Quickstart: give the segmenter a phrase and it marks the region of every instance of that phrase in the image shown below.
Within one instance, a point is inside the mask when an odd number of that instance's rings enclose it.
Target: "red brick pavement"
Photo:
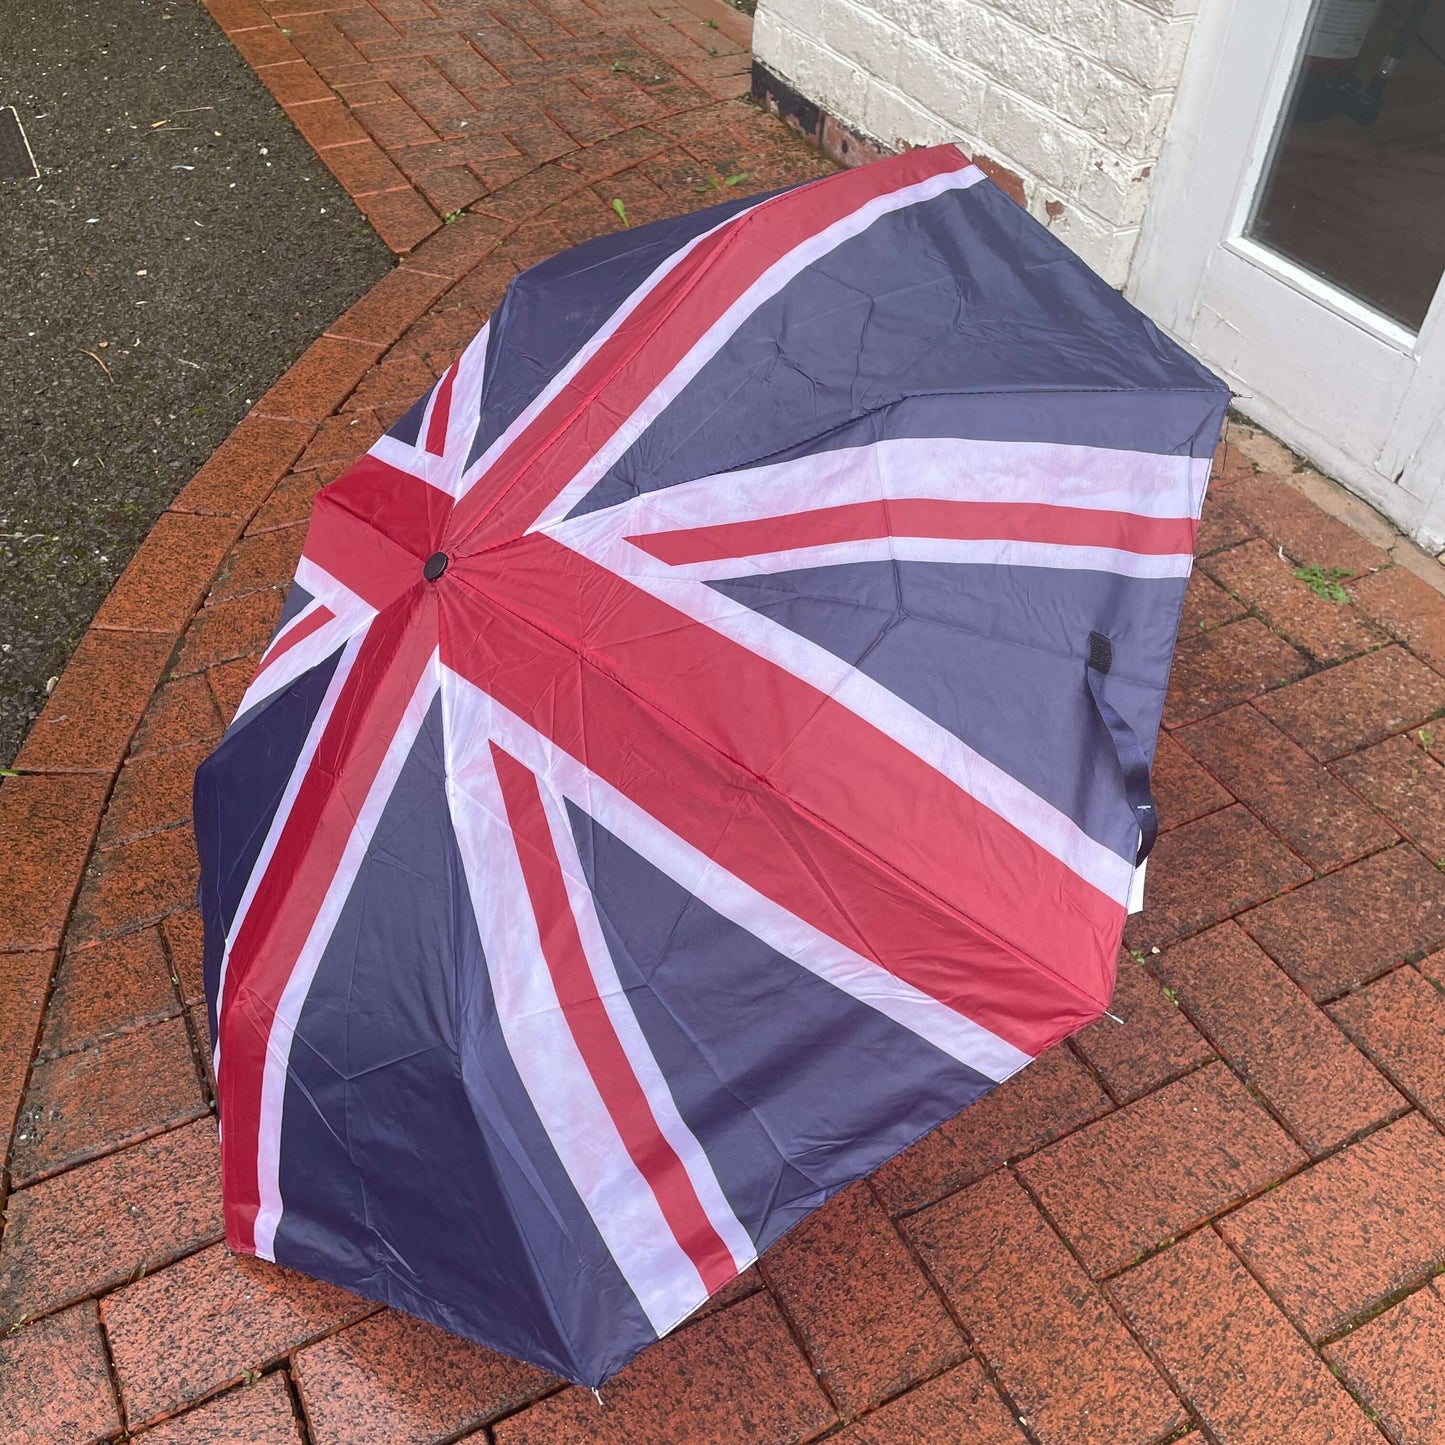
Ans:
[[[107,600],[0,791],[0,1137],[9,1140],[0,1181],[0,1445],[83,1445],[132,1433],[161,1445],[217,1441],[327,1445],[423,1442],[803,1442],[827,1437],[855,1445],[1143,1445],[1177,1438],[1237,1445],[1439,1445],[1445,1434],[1445,800],[1445,598],[1280,479],[1234,453],[1210,492],[1155,776],[1165,833],[1150,868],[1147,910],[1129,924],[1113,1021],[1102,1021],[817,1213],[690,1324],[641,1358],[606,1390],[607,1404],[427,1326],[223,1249],[201,992],[188,781],[235,705],[277,614],[316,488],[344,468],[451,361],[521,267],[599,231],[638,221],[818,173],[827,164],[746,102],[747,24],[715,0],[207,0],[216,18],[402,261],[307,352],[178,496]],[[1346,602],[1318,597],[1295,572],[1305,565],[1343,569]]]

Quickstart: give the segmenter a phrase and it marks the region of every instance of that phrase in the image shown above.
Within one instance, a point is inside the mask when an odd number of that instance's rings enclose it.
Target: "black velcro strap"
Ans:
[[[1135,814],[1141,836],[1135,866],[1142,864],[1157,840],[1158,824],[1150,787],[1148,762],[1136,732],[1104,695],[1104,679],[1111,669],[1113,652],[1111,640],[1099,632],[1091,632],[1087,679],[1092,700],[1111,737],[1123,779],[1126,797]]]

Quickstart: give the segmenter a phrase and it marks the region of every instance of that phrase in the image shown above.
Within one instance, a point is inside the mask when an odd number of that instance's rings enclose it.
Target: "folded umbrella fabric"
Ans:
[[[1228,392],[951,147],[937,147],[597,240],[524,272],[463,356],[356,466],[321,492],[281,623],[234,721],[195,785],[229,1245],[299,1269],[595,1387],[699,1306],[803,1216],[1105,1009],[1135,866],[1155,833],[1147,780],[1206,481]]]

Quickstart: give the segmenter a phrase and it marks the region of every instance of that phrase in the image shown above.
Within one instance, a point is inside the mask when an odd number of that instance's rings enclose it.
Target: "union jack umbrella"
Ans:
[[[196,778],[196,814],[229,1241],[595,1387],[692,1312],[803,1216],[1105,1010],[1136,864],[1155,833],[1147,781],[1200,509],[1228,392],[950,147],[933,148],[595,241],[526,271],[460,359],[355,467],[321,492],[280,626],[226,736]]]

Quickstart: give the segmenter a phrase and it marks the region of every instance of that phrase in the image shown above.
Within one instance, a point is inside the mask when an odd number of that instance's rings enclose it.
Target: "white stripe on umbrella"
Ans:
[[[708,1292],[692,1260],[675,1238],[651,1186],[633,1161],[585,1063],[553,986],[490,749],[483,745],[468,748],[466,757],[450,761],[447,796],[503,1037],[525,1089],[560,1160],[612,1256],[654,1329],[661,1334],[701,1304]],[[491,701],[445,669],[442,688],[446,736],[485,739]]]
[[[899,536],[837,543],[673,565],[653,574],[703,582],[862,562],[897,560],[1096,571],[1148,579],[1189,577],[1192,564],[1191,553],[1150,554],[1100,547],[1001,539],[960,539]],[[636,581],[638,572],[631,570],[623,574]]]
[[[576,842],[560,797],[552,791],[546,773],[539,775],[543,805],[594,984],[661,1131],[678,1156],[711,1223],[728,1248],[739,1273],[757,1258],[753,1241],[728,1202],[707,1155],[683,1117],[619,979],[596,910],[596,904],[578,854]]]
[[[239,718],[261,702],[278,693],[326,659],[363,630],[375,616],[375,609],[304,555],[298,561],[295,574],[296,584],[311,595],[312,601],[277,634],[267,649],[274,659],[268,664],[264,658],[242,699],[235,716]],[[304,620],[324,605],[334,617],[290,649],[275,654],[276,645],[299,628]]]
[[[732,222],[731,218],[695,237],[667,256],[607,319],[579,350],[556,374],[539,393],[458,479],[454,494],[459,498],[465,495],[515,441],[565,388],[667,276],[683,262],[702,241]]]
[[[485,365],[490,326],[489,320],[467,345],[456,364],[458,371],[452,386],[444,453],[440,456],[427,450],[426,441],[445,372],[427,395],[414,445],[387,433],[376,440],[366,454],[449,495],[457,496],[458,472],[479,422],[480,397],[485,383]]]
[[[582,516],[555,537],[596,563],[616,573],[693,620],[710,627],[814,687],[922,759],[968,795],[1019,830],[1087,882],[1123,906],[1132,881],[1133,864],[1084,832],[1074,820],[899,696],[853,667],[849,662],[767,616],[650,557],[615,533],[606,510]]]
[[[533,531],[545,528],[565,517],[739,329],[749,316],[811,264],[870,227],[883,216],[953,190],[966,189],[986,178],[970,163],[958,169],[933,175],[925,180],[876,197],[786,253],[745,290],[691,348],[688,353],[608,439],[527,529]],[[746,214],[724,224],[744,224]]]
[[[457,374],[452,390],[443,456],[430,458],[433,464],[426,476],[430,483],[454,497],[461,494],[463,464],[480,424],[482,395],[486,384],[486,362],[490,333],[490,319],[462,352],[457,364]],[[418,438],[424,443],[424,430]]]
[[[790,460],[734,470],[650,491],[606,509],[621,534],[638,535],[756,520],[880,499],[918,499],[1042,504],[1114,511],[1146,517],[1192,520],[1197,517],[1210,459],[1053,443],[995,441],[945,437],[889,439],[865,445],[825,450]],[[571,521],[558,520],[548,528],[559,538],[588,519],[586,514]]]
[[[346,643],[289,777],[228,929],[220,967],[216,1000],[225,1000],[231,948],[242,928],[257,890],[266,875],[278,843],[288,824],[296,798],[309,771],[312,761],[333,714],[337,700],[345,686],[364,638],[364,633],[357,633]],[[222,1045],[219,1037],[214,1046],[213,1071],[219,1087],[222,1074]]]
[[[439,685],[440,669],[434,652],[410,699],[353,826],[344,851],[313,924],[289,976],[269,1029],[262,1084],[257,1170],[260,1203],[253,1229],[257,1256],[274,1260],[275,1235],[283,1210],[279,1179],[283,1112],[291,1049],[299,1020],[317,970],[367,854],[376,829],[404,765],[412,751]],[[230,1007],[244,1007],[239,998]]]
[[[873,1008],[987,1078],[1002,1081],[1030,1061],[1031,1056],[794,915],[727,871],[502,705],[444,666],[443,696],[455,698],[472,726],[484,731],[546,782],[552,791],[569,800],[689,893],[775,950],[858,1001]]]

